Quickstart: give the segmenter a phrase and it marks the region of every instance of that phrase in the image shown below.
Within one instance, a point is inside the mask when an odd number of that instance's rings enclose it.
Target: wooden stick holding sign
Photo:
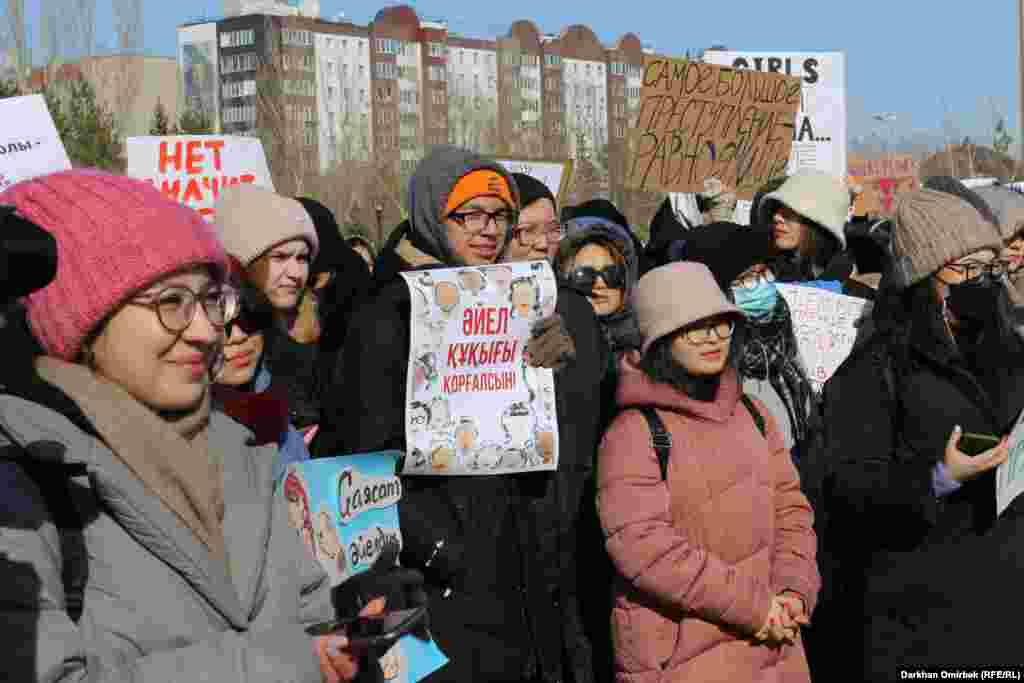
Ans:
[[[784,173],[792,146],[795,116],[800,104],[800,79],[779,74],[740,70],[682,59],[647,56],[645,60],[638,128],[630,132],[631,157],[625,186],[642,191],[701,192],[705,178],[717,177],[728,187],[734,188],[739,199],[750,199],[765,182]]]

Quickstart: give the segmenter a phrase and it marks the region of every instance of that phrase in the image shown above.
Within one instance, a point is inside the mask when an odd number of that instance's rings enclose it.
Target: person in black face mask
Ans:
[[[897,206],[891,248],[893,263],[883,279],[873,314],[875,334],[852,354],[824,388],[824,418],[828,434],[829,538],[843,538],[834,585],[836,625],[829,637],[848,654],[851,645],[863,653],[864,672],[848,671],[849,658],[845,658],[843,675],[858,680],[892,680],[900,668],[967,665],[980,639],[960,624],[978,624],[964,614],[969,602],[950,599],[950,587],[975,582],[966,578],[981,567],[987,576],[999,559],[996,551],[979,560],[985,540],[996,521],[995,469],[1008,458],[1006,435],[1024,404],[1022,348],[1007,319],[1007,288],[997,256],[1002,245],[998,229],[962,198],[930,189],[903,195]],[[992,445],[979,447],[969,433],[994,437]],[[955,630],[963,637],[950,648],[946,633]],[[1006,662],[1020,657],[1007,649]]]

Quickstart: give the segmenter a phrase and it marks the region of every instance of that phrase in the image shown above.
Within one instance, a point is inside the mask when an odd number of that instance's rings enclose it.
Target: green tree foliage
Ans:
[[[50,110],[70,158],[80,165],[116,171],[120,169],[120,143],[114,115],[98,102],[93,88],[87,81],[79,80],[68,83],[66,96],[50,98]]]
[[[17,83],[13,80],[0,80],[0,99],[17,96],[21,94]]]
[[[149,134],[155,136],[164,136],[172,134],[172,126],[168,118],[166,110],[159,98],[155,107],[150,125]]]
[[[178,132],[183,135],[192,135],[213,134],[213,122],[211,117],[204,111],[192,109],[186,109],[180,116],[178,124]]]

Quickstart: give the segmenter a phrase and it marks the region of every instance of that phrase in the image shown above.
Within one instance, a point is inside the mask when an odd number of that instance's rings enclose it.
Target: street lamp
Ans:
[[[377,237],[378,245],[383,244],[384,240],[382,224],[382,216],[384,209],[382,203],[378,202],[374,207],[376,216],[377,226]]]
[[[878,113],[871,116],[876,121],[882,124],[887,124],[888,135],[884,142],[883,156],[890,156],[890,147],[893,135],[893,125],[898,117],[893,113]]]

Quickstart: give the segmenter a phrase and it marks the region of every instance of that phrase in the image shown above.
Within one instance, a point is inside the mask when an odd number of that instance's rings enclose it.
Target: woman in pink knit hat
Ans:
[[[0,445],[9,456],[0,466],[4,502],[0,507],[0,554],[5,572],[0,587],[0,632],[13,654],[2,666],[12,679],[21,681],[68,680],[120,681],[215,680],[225,682],[285,681],[316,683],[351,679],[358,669],[342,635],[313,638],[305,626],[336,617],[323,576],[288,525],[287,512],[273,497],[272,468],[278,445],[252,446],[250,431],[210,407],[210,376],[221,351],[224,326],[236,312],[236,295],[223,284],[226,259],[221,243],[198,214],[167,199],[147,183],[90,170],[74,170],[25,181],[0,194],[0,201],[54,236],[59,261],[54,281],[26,297],[27,324],[43,353],[7,374],[0,400]]]
[[[743,315],[724,295],[706,266],[694,263],[675,263],[650,271],[636,286],[634,303],[643,340],[641,350],[624,357],[617,399],[621,411],[602,440],[598,462],[599,510],[609,553],[618,571],[612,620],[617,680],[630,683],[779,681],[804,683],[810,680],[799,628],[809,622],[819,587],[811,509],[800,489],[798,477],[775,420],[762,405],[742,394],[735,366],[743,345]]]

